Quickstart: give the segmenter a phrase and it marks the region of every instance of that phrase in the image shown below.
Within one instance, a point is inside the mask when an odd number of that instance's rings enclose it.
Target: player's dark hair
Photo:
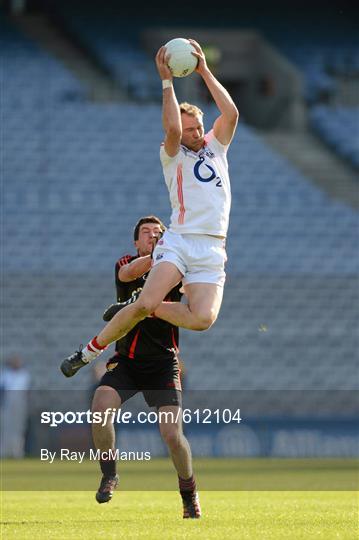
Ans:
[[[148,223],[154,223],[160,225],[161,230],[163,233],[166,229],[165,225],[162,222],[159,218],[153,215],[149,215],[151,216],[146,216],[139,219],[139,220],[135,226],[134,231],[134,240],[137,241],[139,237],[139,232],[141,225]]]

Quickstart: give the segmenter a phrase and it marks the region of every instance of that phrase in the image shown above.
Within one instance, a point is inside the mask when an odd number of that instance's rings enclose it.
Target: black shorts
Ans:
[[[102,378],[98,386],[109,386],[115,389],[118,393],[121,399],[122,404],[137,393],[142,392],[147,404],[151,407],[158,407],[169,405],[182,406],[182,394],[180,376],[180,370],[177,357],[173,357],[159,361],[158,369],[149,372],[145,372],[135,365],[134,360],[118,354],[116,354],[107,363],[107,371]],[[141,359],[141,364],[146,361]]]

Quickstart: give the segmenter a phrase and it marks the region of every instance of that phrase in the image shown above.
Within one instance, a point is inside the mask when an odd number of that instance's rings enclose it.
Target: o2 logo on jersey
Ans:
[[[205,177],[201,176],[200,171],[201,173],[200,168],[202,164],[204,161],[204,157],[201,157],[196,163],[194,167],[194,173],[197,179],[202,182],[209,182],[213,180],[217,176],[213,168],[207,164],[205,164],[205,168],[206,167],[211,171],[211,175],[209,177]]]
[[[201,171],[201,166],[203,163],[205,159],[204,157],[200,157],[199,159],[194,166],[194,174],[197,179],[201,182],[205,182],[206,183],[210,182],[215,179],[217,179],[218,180],[216,184],[217,188],[222,186],[221,180],[217,175],[215,171],[210,165],[206,164],[205,165],[206,168],[211,172],[211,176],[202,176],[200,172],[203,172],[203,166]]]

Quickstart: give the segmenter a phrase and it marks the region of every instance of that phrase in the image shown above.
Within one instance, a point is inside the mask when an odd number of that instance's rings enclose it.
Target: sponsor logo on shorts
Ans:
[[[111,361],[107,362],[106,367],[106,368],[108,372],[113,370],[117,367],[118,363],[119,362],[109,362]]]

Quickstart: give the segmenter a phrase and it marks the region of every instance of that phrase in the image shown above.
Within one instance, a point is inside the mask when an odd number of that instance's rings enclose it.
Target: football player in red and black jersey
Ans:
[[[93,398],[92,411],[104,414],[107,409],[119,409],[123,403],[138,392],[142,392],[148,405],[157,407],[157,411],[172,411],[174,421],[159,421],[160,433],[168,448],[175,467],[177,471],[185,518],[199,518],[201,513],[192,466],[191,451],[187,440],[183,434],[181,416],[178,412],[181,407],[181,386],[178,356],[178,327],[156,317],[148,317],[140,322],[123,338],[116,342],[116,353],[107,363],[107,371],[101,380]],[[134,241],[137,251],[136,255],[125,255],[116,262],[115,275],[118,303],[131,299],[144,284],[152,264],[151,254],[158,239],[166,228],[157,216],[147,216],[139,220],[134,229]],[[115,459],[99,460],[103,477],[96,498],[99,503],[107,502],[111,499],[118,482]],[[113,424],[110,420],[104,427],[101,423],[92,425],[95,448],[103,454],[115,449],[115,432]],[[181,281],[167,296],[167,301],[176,302],[181,300]]]

